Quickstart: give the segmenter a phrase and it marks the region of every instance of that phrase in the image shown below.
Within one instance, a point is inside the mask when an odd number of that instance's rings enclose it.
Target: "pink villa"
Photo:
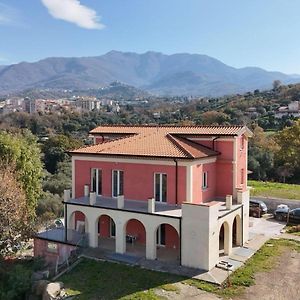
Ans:
[[[95,252],[105,250],[114,255],[125,256],[170,262],[187,267],[208,270],[212,269],[219,261],[221,256],[230,255],[233,247],[244,245],[248,238],[249,214],[249,192],[247,186],[247,155],[248,139],[253,133],[245,126],[118,126],[99,126],[90,132],[95,144],[69,152],[72,158],[72,191],[66,190],[64,195],[65,217],[65,228],[61,230],[61,239],[57,238],[57,233],[40,233],[35,239],[35,255],[42,255],[53,261],[67,257],[72,249],[78,244],[81,237],[85,236],[89,247]]]

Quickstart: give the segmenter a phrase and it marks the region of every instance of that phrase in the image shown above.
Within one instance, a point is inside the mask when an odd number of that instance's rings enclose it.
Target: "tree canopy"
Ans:
[[[45,166],[48,172],[53,173],[57,172],[59,163],[65,161],[68,157],[66,153],[67,150],[71,150],[79,147],[82,146],[82,142],[78,140],[71,137],[69,137],[65,135],[53,135],[46,141],[45,142],[42,147],[42,150],[44,154],[44,160]]]
[[[26,196],[26,203],[29,215],[32,220],[35,216],[35,210],[41,191],[42,169],[42,165],[40,157],[40,151],[35,137],[26,130],[23,134],[11,134],[4,132],[0,132],[0,158],[2,165],[12,165],[15,167],[16,175],[16,179],[23,189]]]
[[[0,199],[1,203],[0,208],[0,256],[4,256],[11,252],[14,252],[19,243],[31,234],[31,224],[26,201],[26,195],[21,184],[16,179],[18,175],[16,172],[14,167],[6,165],[0,165]]]

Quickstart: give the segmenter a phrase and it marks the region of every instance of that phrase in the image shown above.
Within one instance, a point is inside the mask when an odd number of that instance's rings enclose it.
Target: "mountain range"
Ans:
[[[300,82],[300,75],[289,75],[278,72],[271,72],[255,67],[236,68],[229,66],[214,58],[204,55],[186,53],[167,55],[156,52],[147,52],[143,54],[115,51],[111,51],[106,54],[94,57],[64,58],[66,57],[48,58],[32,63],[24,62],[6,66],[0,66],[0,94],[10,93],[32,88],[69,89],[79,90],[100,88],[109,84],[114,81],[119,81],[147,91],[153,94],[164,95],[186,95],[209,96],[219,96],[227,94],[240,93],[258,89],[264,89],[271,88],[274,80],[279,80],[284,84]]]

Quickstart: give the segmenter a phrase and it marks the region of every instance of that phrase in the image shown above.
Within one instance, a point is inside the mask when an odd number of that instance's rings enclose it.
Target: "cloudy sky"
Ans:
[[[276,70],[288,73],[300,73],[300,16],[300,0],[158,0],[21,0],[0,0],[0,65],[15,63],[22,61],[35,61],[46,57],[61,56],[89,56],[100,55],[112,50],[129,51],[142,53],[151,50],[168,54],[182,52],[205,54],[219,59],[225,63],[236,67],[257,66],[270,70]]]

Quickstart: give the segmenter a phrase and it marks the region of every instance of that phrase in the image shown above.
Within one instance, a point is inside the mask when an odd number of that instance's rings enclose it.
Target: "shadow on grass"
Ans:
[[[67,274],[63,275],[59,280],[64,282],[69,294],[79,294],[75,299],[157,299],[152,289],[168,284],[171,284],[185,279],[187,278],[176,275],[148,270],[137,267],[120,264],[116,263],[97,261],[87,259],[83,259],[76,267]]]

